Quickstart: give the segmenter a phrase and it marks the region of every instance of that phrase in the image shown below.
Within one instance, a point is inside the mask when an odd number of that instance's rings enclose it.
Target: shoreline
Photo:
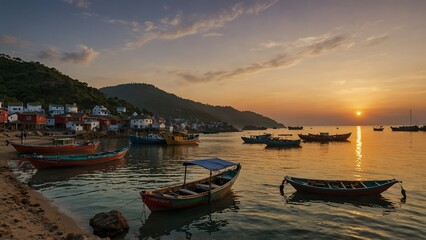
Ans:
[[[0,136],[0,191],[2,195],[0,198],[0,239],[65,239],[69,233],[85,235],[87,239],[102,239],[84,231],[72,218],[63,212],[39,192],[31,188],[18,180],[8,165],[8,161],[14,158],[17,155],[12,145],[6,146],[5,141],[8,139],[14,141],[20,141],[20,139]],[[38,137],[32,137],[24,141],[28,142],[33,142],[52,138]]]

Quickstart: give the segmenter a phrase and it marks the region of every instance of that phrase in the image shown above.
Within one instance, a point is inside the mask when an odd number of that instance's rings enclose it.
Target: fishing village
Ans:
[[[0,240],[108,240],[231,239],[241,240],[276,239],[360,239],[424,239],[426,235],[426,174],[426,119],[425,24],[426,0],[366,0],[315,0],[150,1],[68,0],[39,2],[3,0],[0,14]]]

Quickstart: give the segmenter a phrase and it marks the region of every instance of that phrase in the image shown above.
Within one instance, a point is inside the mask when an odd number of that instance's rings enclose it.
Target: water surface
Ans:
[[[285,129],[267,130],[272,133],[293,133],[296,139],[298,133],[315,133],[327,131],[331,134],[353,132],[348,142],[330,143],[302,143],[300,148],[270,149],[261,144],[244,144],[239,137],[266,132],[258,131],[201,135],[200,146],[152,146],[132,145],[125,159],[106,164],[87,167],[38,171],[30,167],[18,168],[15,161],[11,161],[20,179],[41,192],[77,221],[81,227],[90,232],[89,219],[99,212],[119,209],[129,221],[130,228],[127,234],[119,237],[127,239],[305,239],[420,239],[425,236],[426,216],[425,206],[426,194],[425,172],[426,150],[426,132],[391,132],[388,127],[382,132],[374,132],[371,126],[353,127],[307,127],[303,130],[290,131]],[[207,158],[217,157],[242,164],[242,171],[229,196],[221,201],[211,205],[170,212],[152,213],[144,206],[139,198],[139,192],[183,182],[184,161]],[[280,196],[278,187],[285,175],[323,179],[397,179],[403,181],[403,186],[407,191],[407,199],[402,198],[399,185],[395,185],[379,196],[358,198],[331,198],[297,193],[289,184],[285,188],[285,196]],[[115,149],[129,143],[126,139],[102,140],[101,150]],[[188,177],[189,181],[208,176],[208,170],[191,166]]]

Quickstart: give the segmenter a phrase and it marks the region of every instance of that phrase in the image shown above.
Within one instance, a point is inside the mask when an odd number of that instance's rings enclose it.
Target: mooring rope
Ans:
[[[115,210],[117,210],[117,211],[123,208],[136,201],[140,199],[140,197],[139,197],[135,199],[130,201],[130,202],[127,203]]]

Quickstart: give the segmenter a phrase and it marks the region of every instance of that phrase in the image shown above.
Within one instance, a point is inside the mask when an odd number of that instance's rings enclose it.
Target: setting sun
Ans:
[[[361,111],[357,111],[356,114],[357,116],[361,116],[362,114],[362,112]]]

